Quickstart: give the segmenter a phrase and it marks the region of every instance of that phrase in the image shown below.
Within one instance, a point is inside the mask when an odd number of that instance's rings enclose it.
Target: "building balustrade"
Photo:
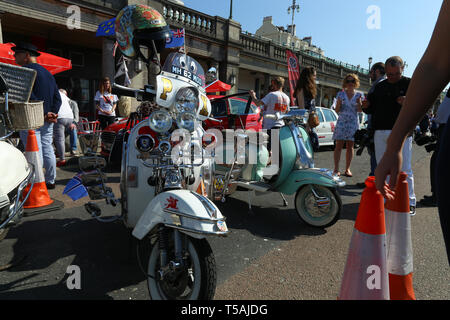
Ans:
[[[174,23],[178,24],[184,27],[186,30],[191,31],[206,33],[211,36],[215,36],[216,24],[216,18],[211,16],[206,15],[196,11],[183,6],[172,3],[163,2],[163,10],[162,14],[169,24]]]

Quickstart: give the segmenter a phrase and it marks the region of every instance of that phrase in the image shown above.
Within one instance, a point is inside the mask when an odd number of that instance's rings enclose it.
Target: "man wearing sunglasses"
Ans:
[[[386,80],[382,81],[375,85],[374,90],[368,94],[368,99],[363,104],[362,108],[365,113],[371,115],[372,127],[374,131],[375,156],[378,163],[381,159],[386,149],[388,137],[400,112],[411,79],[403,76],[404,64],[403,60],[397,56],[393,56],[386,60],[385,65]],[[402,170],[409,176],[407,177],[409,191],[410,213],[414,216],[416,207],[416,199],[414,191],[414,181],[411,163],[412,141],[412,134],[410,134],[406,140],[402,151],[403,159],[403,165]]]
[[[28,43],[18,43],[13,49],[16,63],[21,66],[32,69],[36,71],[36,77],[30,98],[30,100],[39,101],[44,101],[44,125],[35,131],[41,160],[45,169],[45,180],[48,189],[55,189],[56,167],[56,159],[52,145],[53,141],[53,126],[57,121],[58,113],[62,102],[56,82],[52,74],[36,62],[36,58],[40,55],[36,47]],[[26,146],[28,131],[20,131],[21,139]]]

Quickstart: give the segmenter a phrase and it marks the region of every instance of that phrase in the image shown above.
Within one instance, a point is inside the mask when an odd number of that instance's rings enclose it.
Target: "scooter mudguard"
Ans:
[[[293,170],[283,183],[276,188],[276,191],[289,195],[295,194],[301,186],[310,184],[323,185],[321,186],[336,188],[345,186],[345,181],[344,181],[338,177],[333,176],[331,171],[326,169],[312,168],[308,168],[310,169]]]
[[[171,190],[159,194],[150,202],[141,216],[132,232],[133,236],[140,240],[144,238],[150,231],[161,223],[167,227],[177,229],[195,238],[201,239],[208,235],[226,235],[228,231],[224,218],[219,209],[207,198],[197,193],[187,190]]]

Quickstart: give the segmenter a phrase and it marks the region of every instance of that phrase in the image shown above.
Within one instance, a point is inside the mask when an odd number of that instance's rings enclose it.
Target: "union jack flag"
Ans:
[[[185,33],[184,29],[177,29],[175,30],[171,30],[171,37],[167,39],[165,47],[167,48],[182,47],[184,46],[185,38]]]
[[[177,38],[181,38],[179,37],[183,38],[184,36],[184,29],[175,29],[177,30],[173,31],[172,32],[173,37]]]

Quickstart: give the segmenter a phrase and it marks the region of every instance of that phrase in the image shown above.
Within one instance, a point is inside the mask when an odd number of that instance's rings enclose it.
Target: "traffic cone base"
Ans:
[[[413,279],[413,273],[405,275],[397,275],[389,273],[390,300],[415,300],[415,294],[412,285]]]
[[[29,196],[27,200],[24,205],[24,209],[37,208],[47,206],[53,203],[53,199],[50,199],[45,181],[41,160],[39,156],[39,150],[36,137],[34,130],[29,130],[28,133],[26,149],[25,153],[25,157],[29,163],[33,164],[35,169],[34,184]],[[25,189],[24,194],[26,194],[31,186],[30,183]]]
[[[30,197],[27,200],[24,206],[25,209],[36,208],[49,205],[53,203],[54,201],[49,197],[47,188],[45,182],[38,182],[40,183],[36,183],[33,185],[32,194],[32,198],[30,193]],[[30,186],[27,186],[24,191],[24,194],[27,194],[28,190],[29,190]]]

